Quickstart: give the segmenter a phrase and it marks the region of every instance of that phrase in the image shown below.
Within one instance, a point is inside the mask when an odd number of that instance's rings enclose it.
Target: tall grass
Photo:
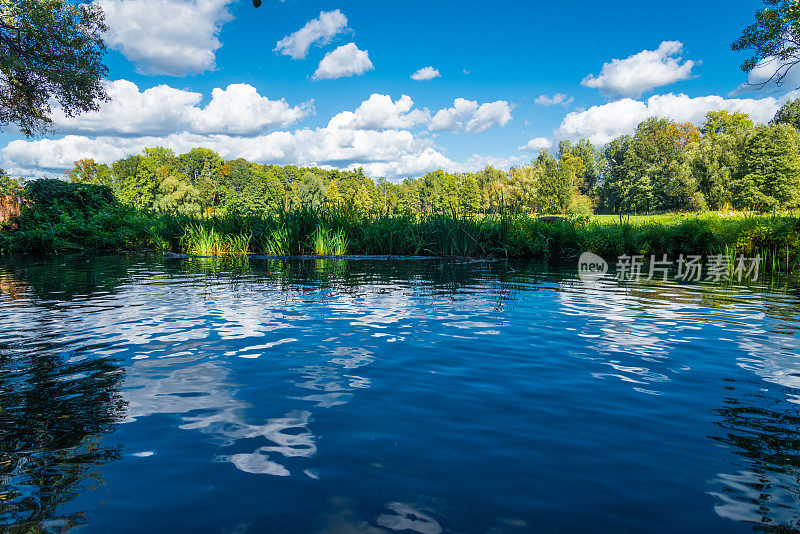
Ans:
[[[346,254],[348,242],[347,237],[342,229],[332,231],[320,225],[316,227],[310,238],[312,251],[317,255],[342,255]]]
[[[188,225],[181,239],[181,251],[188,253],[203,256],[240,256],[247,255],[250,251],[250,243],[252,239],[252,234],[241,234],[225,235],[219,232],[215,227],[198,223]]]
[[[554,221],[544,221],[535,216],[516,213],[468,216],[458,214],[404,215],[369,214],[350,209],[302,209],[265,214],[228,213],[210,217],[136,210],[126,206],[99,203],[97,210],[82,212],[55,208],[25,208],[18,230],[3,229],[0,250],[58,252],[74,250],[99,250],[142,249],[182,252],[203,256],[239,256],[254,253],[282,256],[311,254],[323,256],[352,254],[462,256],[504,258],[534,258],[555,261],[572,261],[584,251],[592,251],[613,262],[620,254],[667,255],[674,259],[680,254],[761,255],[765,270],[789,272],[800,269],[800,221],[794,216],[755,216],[735,218],[709,215],[671,218],[625,217],[600,221],[589,217],[569,217]]]
[[[288,232],[285,226],[280,226],[273,229],[266,239],[266,243],[263,249],[268,255],[281,256],[286,256],[290,255],[289,236]]]

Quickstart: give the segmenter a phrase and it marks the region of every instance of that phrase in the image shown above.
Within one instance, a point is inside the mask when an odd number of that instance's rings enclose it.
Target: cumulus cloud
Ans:
[[[441,76],[438,70],[431,66],[427,66],[419,69],[411,75],[411,79],[418,81],[427,81]]]
[[[372,94],[369,99],[361,103],[354,112],[347,111],[339,113],[331,119],[330,125],[341,128],[381,130],[386,129],[407,129],[428,122],[431,114],[426,110],[413,109],[413,100],[406,95],[402,95],[400,99],[393,102],[390,95]]]
[[[248,85],[233,85],[215,90],[209,103],[204,108],[199,105],[202,95],[162,86],[140,92],[132,82],[114,82],[113,88],[126,96],[127,107],[120,101],[110,108],[105,107],[95,116],[86,115],[61,121],[58,128],[72,133],[59,139],[14,140],[0,151],[0,165],[14,174],[29,176],[44,172],[61,173],[70,168],[77,159],[92,158],[99,162],[109,163],[152,146],[164,146],[181,153],[196,147],[212,148],[226,158],[242,157],[254,162],[303,165],[350,169],[363,166],[368,174],[392,179],[422,173],[440,168],[460,172],[477,169],[487,164],[503,167],[516,160],[475,155],[460,163],[446,156],[424,129],[415,134],[411,129],[427,125],[432,121],[428,109],[415,109],[413,101],[405,94],[395,101],[388,95],[373,94],[353,111],[338,112],[324,127],[266,132],[260,127],[286,125],[307,111],[304,105],[292,107],[282,101],[267,100]],[[480,105],[467,105],[471,111],[458,119],[464,129],[480,130],[488,124],[504,122],[503,113],[497,113],[495,103]],[[249,121],[258,123],[248,128]],[[151,110],[149,105],[161,105]]]
[[[663,41],[656,51],[644,50],[625,59],[614,59],[610,62],[604,64],[598,77],[590,74],[582,80],[581,85],[599,89],[603,95],[614,97],[638,97],[644,92],[652,89],[688,79],[692,76],[692,70],[696,63],[690,60],[683,61],[680,55],[683,49],[683,44],[678,41]]]
[[[693,98],[686,95],[669,93],[662,95],[655,95],[644,101],[629,99],[622,99],[604,105],[594,106],[584,111],[568,113],[556,131],[557,137],[574,139],[585,138],[598,145],[606,143],[618,136],[632,133],[640,122],[653,117],[667,118],[679,122],[701,123],[709,111],[726,110],[732,112],[740,111],[749,114],[754,121],[765,123],[772,118],[784,101],[797,95],[791,93],[779,99],[771,97],[756,99],[728,99],[714,95]]]
[[[54,110],[53,121],[56,132],[63,134],[112,135],[125,136],[162,135],[178,131],[187,131],[193,133],[220,133],[236,135],[248,135],[290,125],[307,115],[312,110],[310,102],[291,107],[284,99],[271,100],[258,94],[255,88],[247,84],[231,84],[226,89],[214,88],[211,100],[205,107],[200,107],[202,94],[161,85],[141,91],[135,83],[125,80],[117,80],[106,84],[111,101],[102,104],[99,111],[86,113],[73,117],[67,117],[58,107]]]
[[[215,69],[215,51],[222,46],[218,38],[222,25],[232,18],[227,7],[233,0],[96,0],[103,9],[109,29],[106,35],[106,42],[110,47],[119,51],[128,59],[136,64],[137,71],[144,74],[180,76]]]
[[[187,110],[199,104],[202,99],[202,94],[174,88],[166,85],[160,85],[141,91],[135,83],[125,80],[118,80],[105,83],[106,89],[111,98],[109,102],[102,103],[99,111],[83,113],[74,117],[68,117],[59,108],[55,108],[52,116],[54,129],[61,134],[79,133],[94,134],[114,134],[122,136],[135,135],[156,135],[174,131],[183,127]]]
[[[478,105],[478,101],[472,101],[461,98],[455,98],[453,107],[440,110],[434,116],[429,127],[431,131],[463,131],[469,133],[477,133],[485,131],[494,126],[504,126],[512,119],[511,112],[512,106],[507,102],[502,100]]]
[[[24,140],[13,140],[2,150],[4,162],[10,169],[12,173],[22,175],[39,174],[35,171],[52,171],[61,172],[72,167],[73,162],[80,159],[93,158],[98,161],[110,162],[132,153],[129,147],[133,143],[138,143],[141,138],[108,138],[104,141],[83,136],[69,135],[59,139],[44,139],[32,141]]]
[[[519,147],[519,150],[522,151],[539,152],[545,149],[549,149],[552,145],[552,142],[546,138],[539,137],[537,138],[533,138],[525,145]]]
[[[403,154],[396,158],[391,160],[353,164],[349,166],[350,170],[361,166],[367,175],[375,177],[385,176],[390,177],[420,175],[438,169],[445,169],[453,171],[459,170],[461,166],[432,147],[426,147],[418,152]]]
[[[544,94],[541,95],[535,99],[535,104],[547,107],[557,105],[562,105],[567,106],[575,100],[571,97],[566,96],[568,95],[558,93],[553,95],[552,97]]]
[[[304,27],[285,37],[276,43],[275,51],[296,59],[301,59],[305,58],[311,45],[317,43],[321,45],[327,44],[336,35],[344,31],[347,27],[347,18],[338,9],[333,11],[321,12],[318,18],[313,19],[307,22]]]
[[[311,102],[291,107],[284,99],[274,100],[261,96],[253,86],[246,84],[231,84],[226,89],[216,88],[212,90],[212,99],[204,108],[192,107],[188,110],[187,122],[189,131],[199,133],[223,133],[241,135],[248,135],[279,127],[285,127],[296,122],[307,115],[311,109]]]
[[[462,162],[453,161],[434,148],[428,147],[418,153],[405,155],[393,161],[350,165],[350,170],[361,166],[367,175],[375,177],[385,176],[390,177],[418,176],[434,170],[442,169],[448,172],[459,172],[463,173],[479,171],[489,166],[499,169],[507,169],[512,165],[519,162],[521,158],[514,156],[508,158],[478,155],[474,154]]]
[[[369,58],[368,51],[359,49],[353,42],[339,47],[325,55],[313,76],[314,80],[327,79],[333,79],[362,74],[374,68],[372,63]]]
[[[196,147],[205,147],[215,150],[225,158],[245,158],[251,161],[314,166],[329,166],[344,168],[369,165],[371,169],[385,168],[389,177],[415,172],[422,166],[429,170],[442,167],[448,168],[456,165],[431,146],[429,141],[418,139],[408,130],[369,131],[325,127],[314,129],[303,129],[292,132],[284,131],[249,137],[222,135],[203,135],[184,132],[161,137],[151,136],[126,138],[103,136],[94,138],[72,135],[59,139],[17,140],[10,142],[2,151],[5,166],[18,174],[35,169],[62,172],[71,167],[76,159],[89,158],[108,163],[125,156],[140,152],[144,147],[164,146],[181,153]]]

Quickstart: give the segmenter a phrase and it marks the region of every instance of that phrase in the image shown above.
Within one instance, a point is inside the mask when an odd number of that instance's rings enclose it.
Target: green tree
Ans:
[[[622,166],[612,171],[612,182],[618,189],[617,193],[625,193],[617,198],[617,208],[621,211],[643,213],[659,210],[682,209],[688,199],[693,197],[696,190],[696,182],[691,179],[691,173],[686,165],[689,144],[699,140],[702,134],[690,123],[678,124],[666,119],[652,118],[639,124],[634,135],[627,144],[626,150],[621,161],[615,159],[614,163]]]
[[[507,195],[506,186],[508,178],[507,174],[503,171],[489,166],[475,174],[475,176],[482,196],[482,205],[485,210],[497,212],[501,210],[506,203],[505,199]]]
[[[436,211],[446,213],[452,213],[459,210],[460,205],[459,192],[459,176],[455,174],[439,171],[432,176]]]
[[[580,139],[569,151],[572,155],[580,158],[583,166],[583,171],[577,183],[579,192],[592,198],[596,197],[599,184],[604,171],[604,167],[605,161],[602,154],[592,143],[585,139]]]
[[[210,149],[204,148],[194,148],[188,152],[179,156],[179,159],[183,170],[189,182],[196,184],[200,183],[205,178],[209,178],[217,168],[223,164],[223,160],[218,153]]]
[[[326,201],[330,207],[334,207],[339,206],[343,202],[343,198],[339,190],[338,180],[333,180],[328,184],[327,189]]]
[[[731,186],[733,178],[739,175],[741,164],[741,157],[744,152],[747,140],[756,127],[748,115],[740,112],[714,111],[708,113],[700,129],[703,138],[689,146],[688,165],[703,198],[694,197],[691,208],[700,208],[704,205],[711,209],[718,210],[732,206],[733,196]]]
[[[354,204],[357,209],[363,212],[371,212],[374,208],[374,202],[369,190],[364,184],[361,184],[355,192],[353,199]]]
[[[0,123],[14,125],[27,136],[45,131],[51,122],[51,104],[54,100],[67,116],[99,109],[100,103],[108,98],[102,82],[108,71],[102,61],[106,50],[102,37],[105,28],[103,12],[97,3],[81,3],[62,0],[1,0],[0,5],[0,109]]]
[[[758,83],[757,86],[762,87],[770,83],[781,85],[789,72],[800,60],[800,11],[800,3],[796,0],[764,0],[765,8],[755,13],[755,22],[744,30],[742,34],[731,46],[734,51],[751,50],[751,56],[740,65],[741,70],[748,73],[761,66],[767,66],[773,73],[769,78]]]
[[[419,190],[421,206],[421,210],[425,213],[434,213],[440,210],[442,202],[440,196],[440,183],[444,174],[444,170],[438,170],[424,174],[420,181]]]
[[[181,179],[181,175],[176,173],[171,173],[164,177],[159,183],[157,193],[153,207],[159,210],[170,211],[178,211],[184,213],[195,213],[201,211],[201,197],[200,193],[194,185],[186,181]]]
[[[536,169],[535,202],[535,211],[548,214],[565,213],[571,204],[574,190],[574,184],[578,171],[582,172],[579,159],[569,155],[567,159],[558,160],[552,157],[547,150],[543,150],[536,159],[534,165]]]
[[[800,99],[788,100],[777,112],[775,116],[770,122],[770,124],[788,124],[796,129],[800,130]]]
[[[74,168],[67,172],[67,176],[72,183],[84,183],[96,185],[104,185],[115,188],[114,178],[110,168],[104,164],[98,164],[92,159],[82,159],[74,162]]]
[[[164,191],[160,189],[161,182],[167,178],[172,172],[176,172],[178,165],[178,161],[173,151],[163,147],[145,148],[139,158],[128,162],[124,165],[126,174],[120,183],[120,196],[122,200],[137,207],[149,209],[155,208],[157,201]]]
[[[326,200],[327,190],[325,186],[323,178],[321,176],[310,171],[306,171],[294,185],[293,191],[300,206],[307,207],[314,209],[319,209],[324,206]]]
[[[636,161],[637,157],[633,145],[633,137],[626,135],[617,138],[608,143],[604,150],[604,155],[607,165],[607,169],[602,186],[599,192],[601,209],[614,213],[620,213],[630,210],[631,188],[631,177],[635,172]]]
[[[460,186],[460,207],[463,212],[469,214],[477,213],[481,208],[482,204],[481,194],[475,175],[471,173],[462,175],[462,180]]]
[[[504,185],[503,191],[504,201],[506,206],[516,211],[526,212],[530,213],[536,211],[537,207],[537,188],[539,184],[539,176],[541,173],[541,166],[519,166],[511,168]]]
[[[18,194],[22,189],[22,185],[19,180],[13,178],[8,175],[4,169],[0,169],[0,196],[5,195],[14,195]]]
[[[391,204],[390,193],[390,185],[391,185],[385,177],[380,177],[377,182],[378,200],[378,204],[380,205],[382,213],[386,214],[390,213]]]
[[[266,175],[265,184],[265,193],[267,198],[266,202],[269,209],[274,211],[279,209],[285,205],[286,193],[282,182],[276,172],[274,166],[264,166],[263,169]]]
[[[421,199],[421,194],[422,180],[418,179],[405,179],[400,188],[400,193],[399,197],[398,210],[405,215],[420,214],[423,210],[423,205]]]
[[[740,135],[743,133],[749,134],[755,125],[748,115],[742,112],[730,112],[726,110],[720,111],[712,111],[707,113],[704,123],[700,126],[700,133],[705,137],[715,137],[721,135]]]
[[[787,124],[758,127],[748,140],[743,159],[742,171],[733,184],[734,201],[736,206],[742,208],[754,208],[763,211],[797,205],[800,200],[800,155],[796,131]]]
[[[204,148],[195,148],[179,156],[181,169],[187,180],[198,192],[201,210],[219,205],[222,194],[220,184],[215,178],[216,171],[223,163],[222,159],[215,151]]]

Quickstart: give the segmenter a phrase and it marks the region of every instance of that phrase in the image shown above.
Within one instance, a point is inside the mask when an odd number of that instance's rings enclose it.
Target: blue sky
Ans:
[[[229,158],[241,156],[260,162],[346,167],[364,166],[368,173],[398,179],[439,167],[465,171],[491,163],[502,167],[528,162],[541,147],[554,146],[560,139],[585,137],[600,145],[619,134],[630,132],[640,120],[654,114],[699,122],[709,109],[748,110],[756,120],[768,120],[796,85],[761,91],[737,88],[748,79],[737,67],[745,57],[730,50],[730,44],[762,5],[759,0],[715,1],[496,1],[383,2],[268,0],[257,10],[247,1],[213,0],[98,0],[108,14],[110,52],[106,57],[115,100],[99,113],[72,119],[56,117],[54,130],[44,138],[29,139],[7,132],[0,137],[0,163],[13,173],[60,175],[80,156],[107,162],[157,143],[182,151],[193,145],[210,146]],[[413,80],[410,75],[426,66],[439,75],[431,80]],[[356,110],[374,94],[374,101],[355,115],[339,114]],[[296,46],[317,36],[304,55]],[[224,93],[209,107],[215,88]],[[282,39],[286,53],[293,52],[294,58],[275,48]],[[301,29],[308,24],[312,30],[304,41]]]

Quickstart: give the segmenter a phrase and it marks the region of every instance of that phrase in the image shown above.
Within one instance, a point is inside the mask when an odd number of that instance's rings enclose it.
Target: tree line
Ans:
[[[223,210],[259,212],[301,208],[344,207],[387,214],[490,213],[506,210],[543,214],[638,213],[737,209],[763,211],[798,207],[800,200],[800,99],[786,104],[768,125],[756,125],[744,112],[710,111],[701,126],[652,117],[639,125],[633,135],[620,136],[599,149],[586,140],[561,142],[556,152],[542,151],[530,164],[512,167],[508,172],[490,167],[477,172],[451,173],[440,170],[394,184],[384,178],[372,180],[360,169],[348,171],[292,166],[264,165],[237,159],[226,161],[211,149],[196,148],[179,155],[164,147],[151,148],[108,165],[83,158],[66,174],[72,182],[108,185],[122,201],[144,209],[198,213]]]
[[[554,157],[544,153],[530,166],[513,167],[509,172],[489,167],[477,172],[453,173],[438,170],[396,184],[382,177],[374,181],[359,168],[354,170],[329,170],[312,167],[284,166],[253,163],[243,159],[225,161],[213,150],[198,147],[180,155],[165,147],[145,148],[142,153],[126,157],[109,165],[98,163],[91,159],[80,159],[67,174],[71,182],[109,186],[121,201],[143,209],[188,213],[249,212],[258,213],[309,208],[349,209],[393,215],[408,215],[441,213],[458,214],[492,213],[510,209],[538,213],[563,213],[578,206],[588,214],[592,209],[591,195],[599,178],[600,164],[584,164],[582,158],[599,162],[600,154],[588,141],[574,145],[562,143],[563,152]]]

